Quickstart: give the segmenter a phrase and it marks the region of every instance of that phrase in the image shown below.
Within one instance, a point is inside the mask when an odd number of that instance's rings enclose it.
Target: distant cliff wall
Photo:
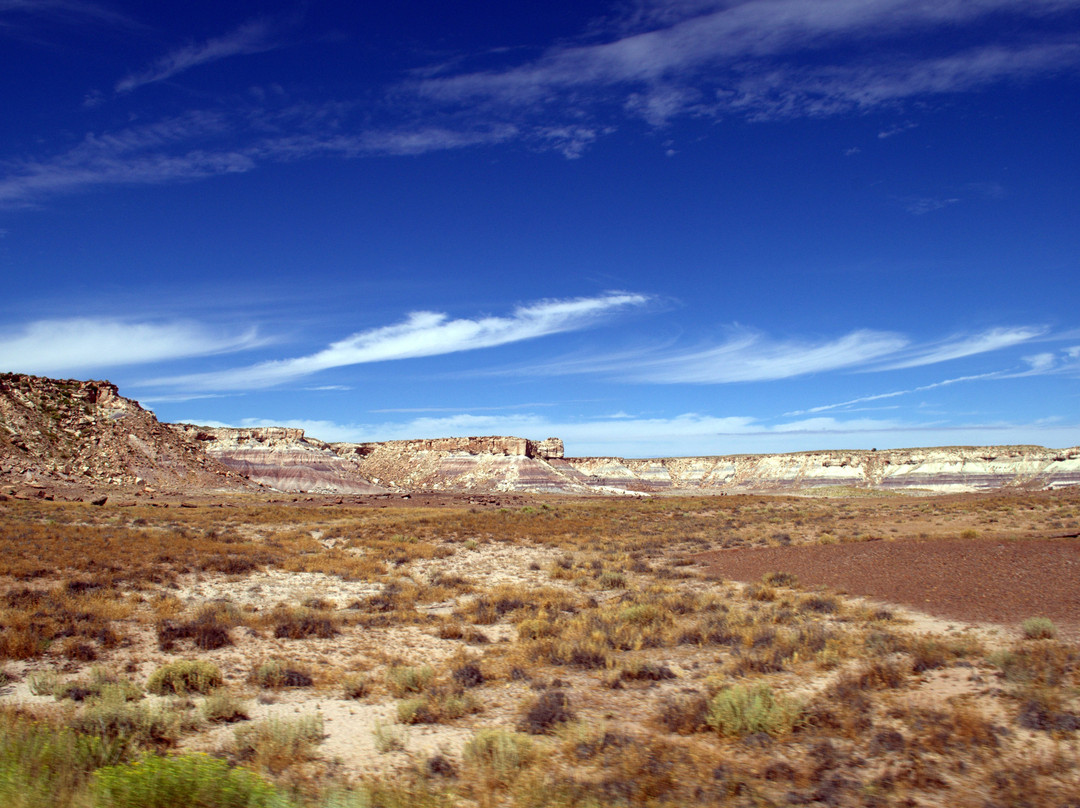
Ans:
[[[1057,450],[1034,446],[987,446],[979,447],[949,447],[879,451],[831,451],[765,455],[743,455],[630,460],[619,458],[571,458],[564,461],[581,475],[587,484],[655,490],[674,490],[710,492],[785,491],[835,486],[874,489],[919,489],[962,492],[1021,486],[1052,487],[1080,484],[1080,448]]]
[[[610,457],[565,458],[563,442],[555,437],[539,441],[507,436],[462,437],[362,443],[328,443],[304,436],[303,430],[274,427],[227,429],[178,426],[190,439],[205,445],[207,452],[231,468],[278,490],[358,493],[389,490],[503,491],[516,490],[573,493],[713,493],[788,492],[826,487],[964,492],[1023,486],[1040,488],[1080,484],[1080,448],[1056,450],[1035,446],[948,447],[878,451],[826,451],[783,454],[641,459]]]

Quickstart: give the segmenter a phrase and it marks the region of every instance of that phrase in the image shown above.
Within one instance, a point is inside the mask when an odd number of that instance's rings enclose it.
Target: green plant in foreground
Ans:
[[[151,675],[146,686],[148,691],[157,695],[200,693],[207,693],[223,684],[223,678],[219,669],[210,663],[199,660],[182,660],[162,666]]]
[[[128,764],[103,768],[95,774],[92,787],[93,805],[97,808],[174,808],[178,806],[205,806],[209,808],[255,808],[285,806],[289,803],[273,786],[251,771],[230,766],[224,761],[197,753],[173,757],[150,757]]]
[[[1033,617],[1024,620],[1021,626],[1024,638],[1027,639],[1053,639],[1057,633],[1055,625],[1049,618],[1041,617]]]
[[[76,732],[69,728],[52,726],[0,712],[0,792],[5,808],[24,808],[65,805],[84,787],[90,772],[99,767],[121,762],[124,750],[123,745]]]
[[[764,733],[774,737],[784,735],[792,729],[802,710],[797,703],[785,697],[775,695],[770,687],[763,685],[749,687],[737,685],[720,691],[711,700],[705,722],[722,736],[739,737],[754,733]]]

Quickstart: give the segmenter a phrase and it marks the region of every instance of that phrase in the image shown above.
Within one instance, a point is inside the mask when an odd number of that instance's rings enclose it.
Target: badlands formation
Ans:
[[[610,457],[566,457],[562,440],[492,436],[362,443],[325,443],[290,427],[213,428],[184,424],[164,424],[108,382],[59,380],[15,374],[0,374],[0,493],[66,497],[97,490],[200,492],[277,490],[283,492],[340,495],[383,495],[393,492],[425,491],[468,494],[491,492],[561,493],[574,495],[784,493],[827,488],[960,492],[1022,487],[1040,489],[1080,484],[1080,447],[1057,450],[1034,446],[999,446],[803,452],[785,454],[641,459]]]
[[[219,429],[174,425],[187,439],[203,443],[208,455],[257,482],[282,491],[329,493],[366,493],[420,489],[461,492],[484,491],[519,491],[574,494],[687,493],[706,494],[784,492],[826,487],[892,490],[915,489],[942,492],[968,492],[1020,486],[1043,488],[1080,484],[1080,448],[1054,450],[1036,446],[955,447],[880,451],[825,451],[782,454],[642,459],[611,457],[565,457],[561,439],[535,441],[511,437],[480,437],[364,443],[327,443],[304,436],[303,430],[279,428]]]

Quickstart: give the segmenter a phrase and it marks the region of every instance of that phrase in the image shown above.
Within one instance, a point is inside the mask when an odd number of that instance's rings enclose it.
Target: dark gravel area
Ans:
[[[1067,636],[1080,636],[1080,542],[1075,539],[963,540],[909,540],[722,550],[700,554],[693,558],[712,575],[742,581],[756,581],[771,570],[795,573],[804,587],[823,585],[838,591],[904,605],[943,618],[1003,624],[1015,628],[1022,620],[1036,615],[1050,618]]]

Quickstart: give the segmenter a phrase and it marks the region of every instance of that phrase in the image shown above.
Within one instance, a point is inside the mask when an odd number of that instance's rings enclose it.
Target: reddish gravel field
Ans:
[[[1014,627],[1029,616],[1048,616],[1067,636],[1080,636],[1080,542],[1074,539],[984,540],[905,540],[724,550],[703,553],[693,558],[715,576],[753,582],[772,570],[796,573],[802,586],[824,585],[835,590],[902,605],[940,617],[971,622],[991,622]]]

